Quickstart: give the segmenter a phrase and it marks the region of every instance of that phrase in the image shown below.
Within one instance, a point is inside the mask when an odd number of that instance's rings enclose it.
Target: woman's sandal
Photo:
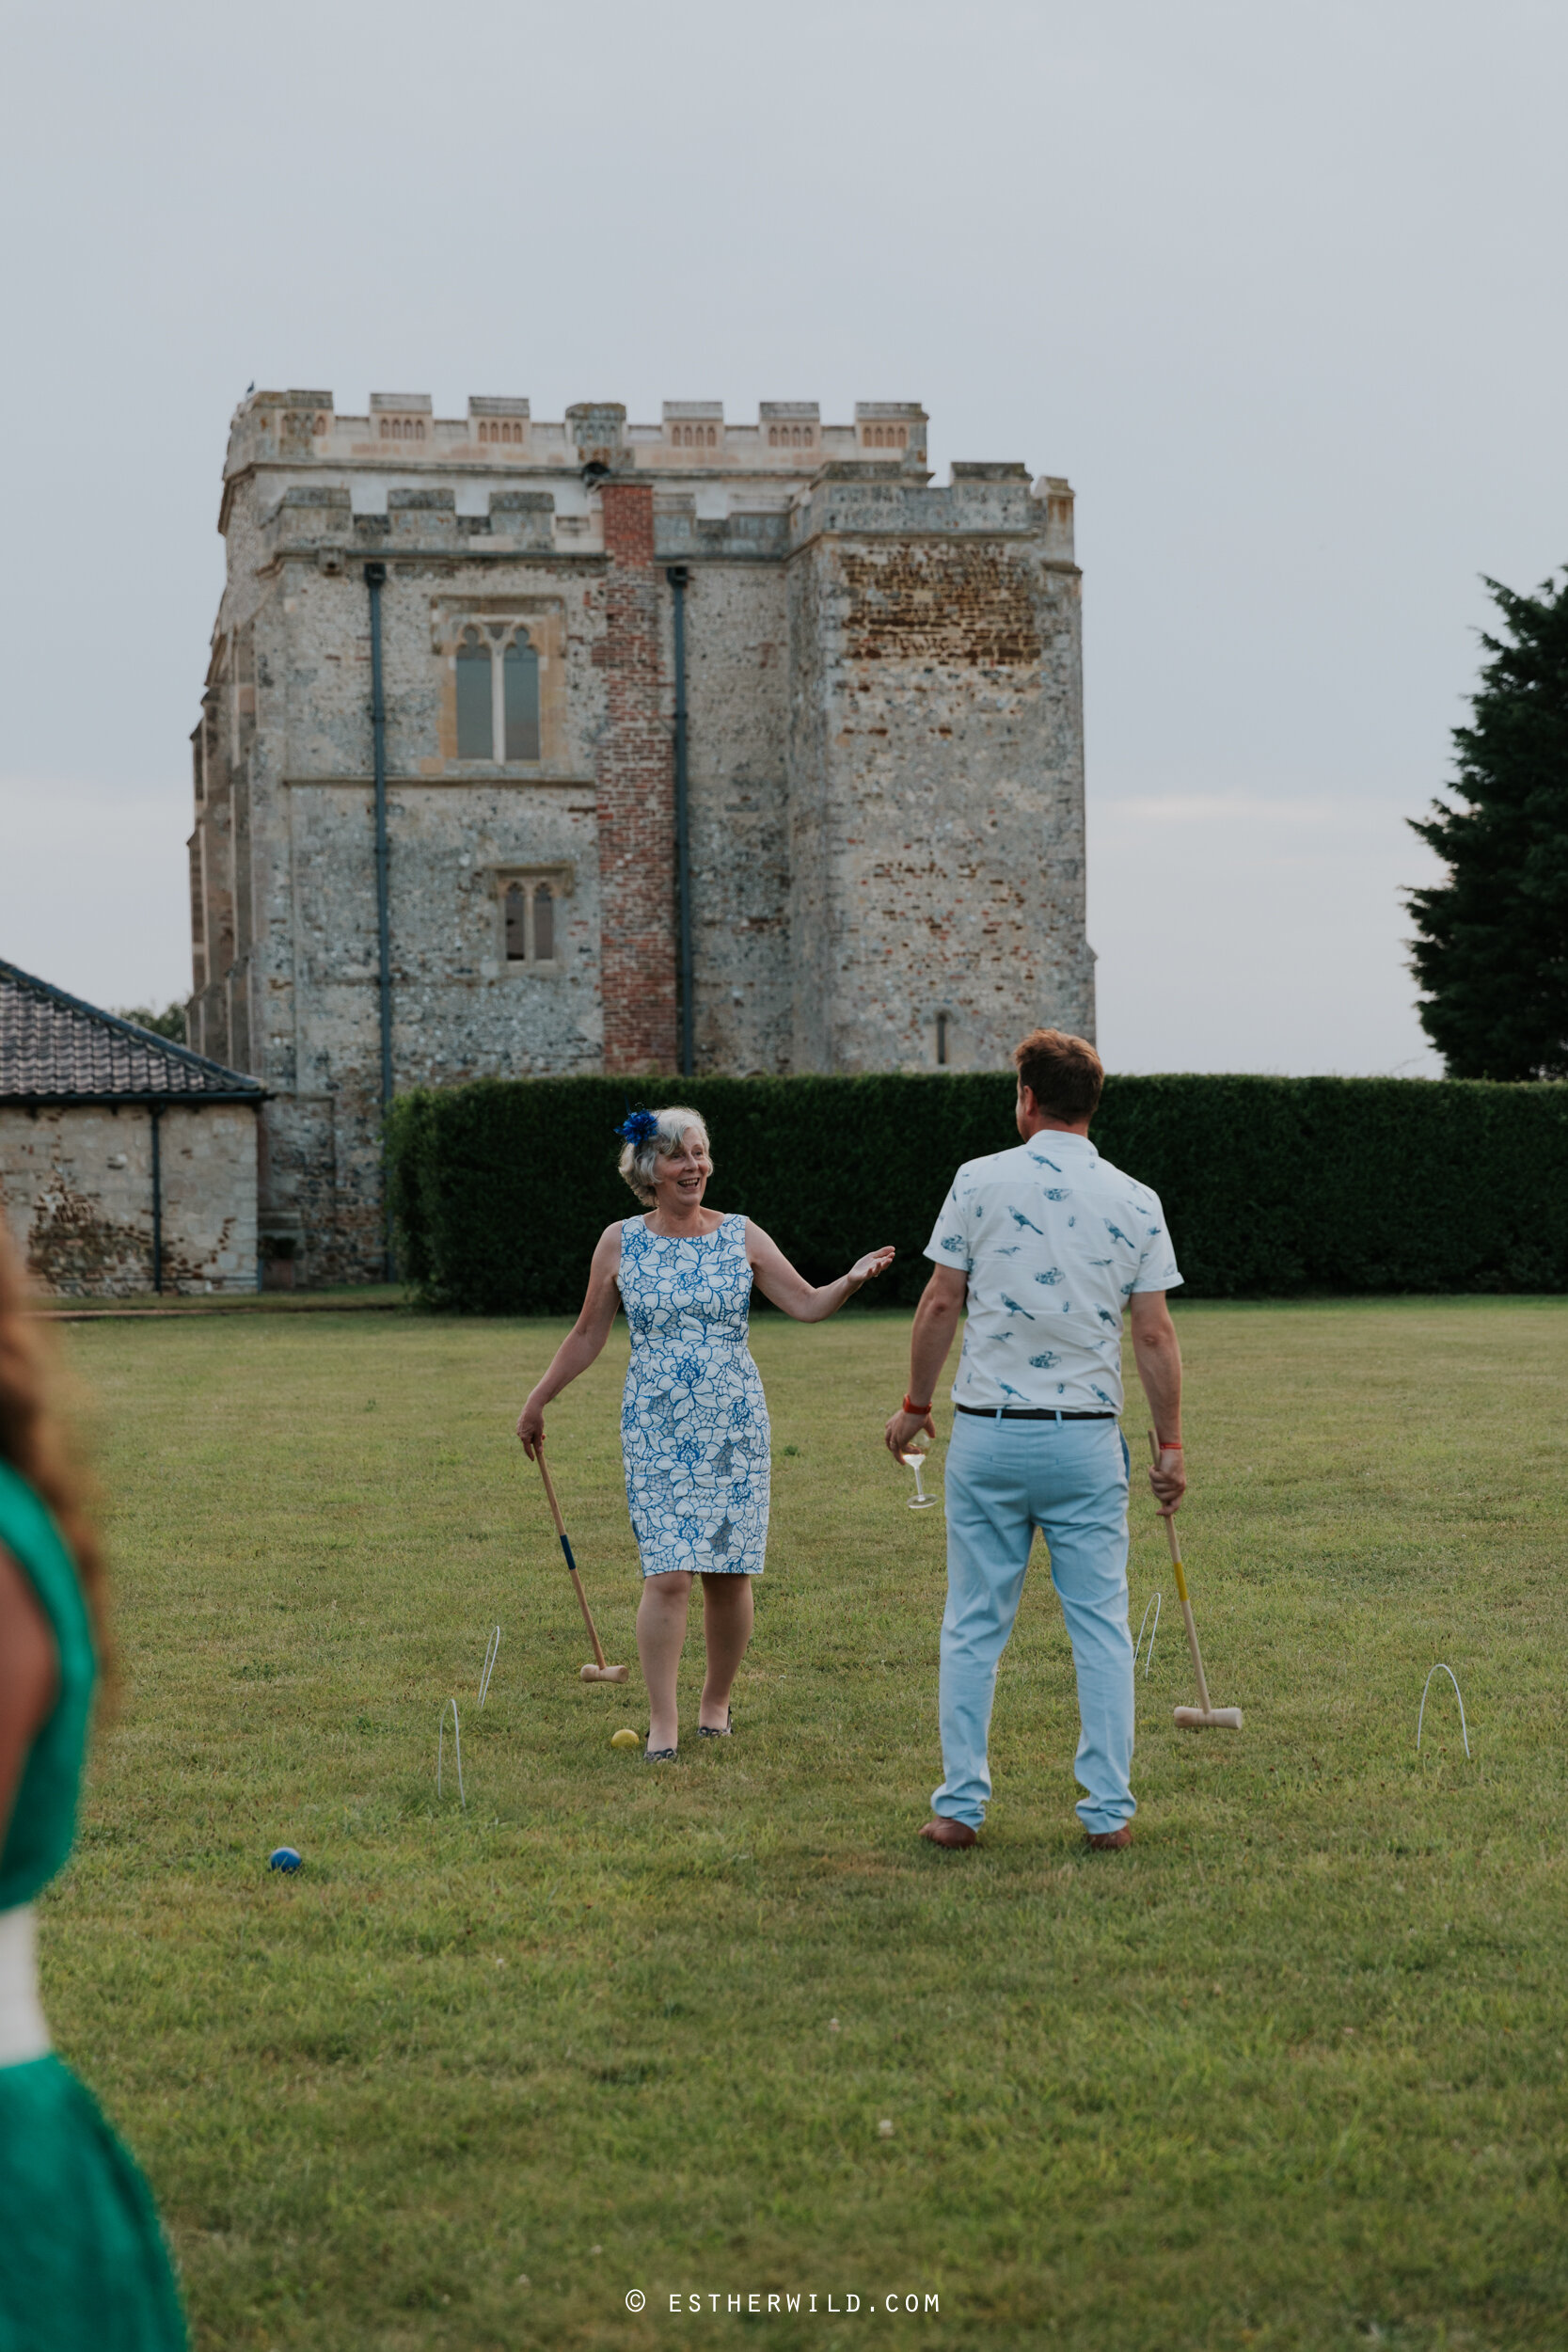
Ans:
[[[642,1755],[642,1760],[650,1763],[677,1760],[678,1750],[674,1747],[651,1750],[645,1746]]]
[[[733,1736],[733,1710],[727,1708],[726,1724],[722,1727],[714,1727],[699,1725],[698,1737],[710,1739]]]

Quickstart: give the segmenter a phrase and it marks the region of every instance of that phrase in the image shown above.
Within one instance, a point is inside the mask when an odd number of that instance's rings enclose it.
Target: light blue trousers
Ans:
[[[940,1719],[944,1781],[932,1797],[933,1810],[979,1829],[991,1793],[987,1740],[998,1667],[1015,1621],[1036,1529],[1044,1534],[1075,1662],[1081,1724],[1074,1775],[1088,1794],[1075,1808],[1089,1834],[1113,1832],[1136,1810],[1129,1781],[1133,1744],[1133,1653],[1128,1620],[1128,1454],[1115,1421],[1007,1421],[957,1414],[944,1469],[949,1591],[941,1637]]]

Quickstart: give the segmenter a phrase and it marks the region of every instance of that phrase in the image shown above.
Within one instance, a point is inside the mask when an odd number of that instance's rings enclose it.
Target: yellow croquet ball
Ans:
[[[610,1745],[617,1749],[634,1748],[638,1743],[638,1735],[634,1729],[623,1727],[611,1734]]]

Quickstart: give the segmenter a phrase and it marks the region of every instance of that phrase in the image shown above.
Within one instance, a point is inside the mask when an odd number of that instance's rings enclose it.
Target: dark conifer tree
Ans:
[[[1504,637],[1482,636],[1488,659],[1472,705],[1472,724],[1456,729],[1458,808],[1434,801],[1431,818],[1411,824],[1449,866],[1446,883],[1408,893],[1420,936],[1413,945],[1412,966],[1424,992],[1419,1017],[1453,1076],[1513,1079],[1568,1077],[1568,582],[1559,590],[1546,580],[1535,596],[1520,596],[1490,579],[1486,583],[1508,626]]]

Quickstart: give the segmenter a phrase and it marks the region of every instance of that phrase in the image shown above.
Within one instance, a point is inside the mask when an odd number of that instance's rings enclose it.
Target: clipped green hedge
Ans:
[[[580,1305],[591,1251],[603,1226],[636,1211],[614,1168],[626,1104],[687,1100],[709,1123],[716,1164],[709,1202],[753,1216],[810,1279],[828,1280],[870,1247],[895,1242],[899,1263],[866,1297],[880,1305],[914,1299],[929,1270],[921,1254],[957,1165],[1016,1141],[1010,1073],[633,1081],[594,1077],[483,1082],[398,1098],[388,1126],[392,1191],[403,1272],[434,1306],[484,1313],[567,1312]],[[1190,1075],[1112,1078],[1092,1133],[1102,1153],[1161,1193],[1190,1296],[1318,1293],[1560,1291],[1568,1287],[1568,1086],[1475,1082]]]

